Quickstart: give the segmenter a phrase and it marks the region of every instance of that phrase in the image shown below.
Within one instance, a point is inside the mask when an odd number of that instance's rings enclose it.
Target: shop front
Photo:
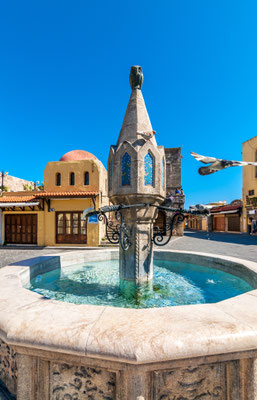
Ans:
[[[211,213],[213,220],[213,230],[217,232],[227,232],[236,233],[241,232],[242,228],[242,216],[241,218],[242,210],[242,203],[217,207],[211,209]]]

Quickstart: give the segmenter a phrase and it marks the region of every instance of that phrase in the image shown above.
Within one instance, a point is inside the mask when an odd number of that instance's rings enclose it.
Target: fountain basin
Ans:
[[[89,261],[80,264],[65,266],[38,275],[30,280],[30,284],[27,288],[36,292],[47,298],[77,304],[86,304],[138,309],[195,304],[214,303],[245,293],[254,289],[249,283],[239,277],[223,271],[220,265],[220,269],[169,260],[155,259],[153,260],[154,268],[152,281],[136,285],[134,281],[124,281],[120,278],[119,269],[119,260]]]
[[[136,399],[138,395],[148,399],[164,399],[183,398],[194,399],[207,392],[205,399],[257,399],[257,392],[252,383],[256,368],[257,340],[257,290],[214,304],[203,304],[151,309],[129,309],[101,306],[68,304],[45,298],[24,288],[30,279],[41,273],[67,265],[76,264],[89,260],[118,259],[118,250],[109,250],[74,252],[28,260],[0,269],[0,377],[18,400],[53,399],[89,399],[92,392],[96,399]],[[229,257],[192,252],[158,250],[154,252],[158,259],[179,261],[222,269],[244,279],[257,288],[257,263]]]

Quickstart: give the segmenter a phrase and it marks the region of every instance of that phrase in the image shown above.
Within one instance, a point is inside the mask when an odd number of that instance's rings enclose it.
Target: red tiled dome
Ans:
[[[65,154],[61,157],[59,161],[74,161],[90,159],[97,159],[94,155],[89,152],[82,150],[74,150]]]

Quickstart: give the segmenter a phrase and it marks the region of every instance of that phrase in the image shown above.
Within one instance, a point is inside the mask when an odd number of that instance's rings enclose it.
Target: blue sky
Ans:
[[[43,171],[47,161],[55,161],[68,151],[76,149],[88,150],[97,156],[106,167],[110,144],[116,143],[130,94],[129,77],[130,66],[136,64],[142,65],[144,74],[143,94],[158,144],[167,147],[182,147],[182,184],[187,197],[187,205],[222,200],[230,201],[241,197],[242,173],[241,168],[233,168],[205,177],[198,175],[199,164],[190,155],[190,151],[231,159],[242,159],[242,142],[257,135],[257,1],[215,0],[182,0],[154,1],[148,0],[135,2],[113,1],[23,1],[1,2],[0,9],[0,168],[15,176],[30,180],[43,180]]]

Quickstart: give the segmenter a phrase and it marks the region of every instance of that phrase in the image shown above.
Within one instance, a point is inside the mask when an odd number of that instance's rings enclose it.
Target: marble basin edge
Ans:
[[[8,344],[30,349],[77,355],[136,364],[148,363],[242,352],[257,349],[257,290],[217,303],[148,309],[126,309],[102,306],[68,304],[45,298],[24,288],[30,278],[44,271],[89,260],[118,259],[118,251],[114,249],[60,253],[52,256],[45,256],[27,260],[4,267],[0,271],[0,338]],[[203,253],[178,251],[161,249],[154,252],[157,259],[169,259],[206,265],[232,272],[248,281],[253,287],[257,288],[257,263],[236,258]]]

